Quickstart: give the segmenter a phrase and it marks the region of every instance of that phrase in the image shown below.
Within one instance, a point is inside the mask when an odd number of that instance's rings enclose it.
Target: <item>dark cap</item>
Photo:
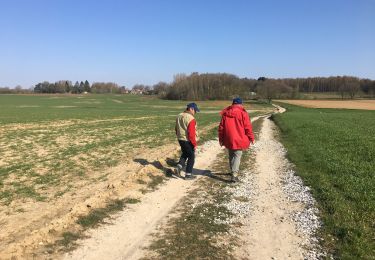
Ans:
[[[232,104],[242,104],[242,99],[238,97],[236,98],[234,98]]]
[[[194,112],[200,112],[200,111],[196,103],[190,103],[188,104],[187,105],[187,109],[192,108],[196,111]]]

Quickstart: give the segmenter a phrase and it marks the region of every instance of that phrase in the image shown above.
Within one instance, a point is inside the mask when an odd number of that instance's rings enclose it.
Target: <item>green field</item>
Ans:
[[[150,149],[175,142],[174,123],[176,115],[185,109],[187,101],[168,101],[146,96],[120,95],[0,95],[0,205],[7,205],[16,199],[29,198],[39,201],[50,201],[57,197],[61,196],[72,188],[75,180],[89,180],[94,172],[97,179],[105,168],[117,165],[122,159],[132,155],[137,151]],[[198,127],[203,141],[215,135],[217,124],[220,117],[218,112],[231,103],[224,101],[209,101],[205,102],[197,102],[202,112],[197,114]],[[251,109],[253,115],[260,113],[258,110],[270,109],[268,105],[253,103],[248,105]]]
[[[288,156],[296,166],[296,171],[303,179],[306,184],[312,188],[313,194],[318,202],[323,222],[322,234],[324,246],[340,259],[374,259],[375,253],[375,111],[326,109],[310,109],[283,104],[287,109],[286,113],[274,116],[274,120],[281,129],[281,138],[288,151]]]

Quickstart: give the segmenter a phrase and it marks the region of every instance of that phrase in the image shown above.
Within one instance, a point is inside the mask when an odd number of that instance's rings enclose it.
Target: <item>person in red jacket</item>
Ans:
[[[220,146],[224,146],[228,149],[229,155],[229,160],[231,173],[231,182],[238,182],[238,175],[239,169],[242,153],[242,151],[248,149],[250,145],[250,143],[254,144],[254,136],[251,123],[249,116],[247,112],[244,108],[242,104],[242,100],[239,98],[234,98],[232,104],[232,105],[226,108],[220,113],[222,117],[218,130]]]
[[[200,111],[195,103],[191,103],[187,105],[186,110],[178,115],[176,119],[176,123],[175,128],[177,138],[181,148],[182,154],[178,163],[175,169],[176,175],[180,176],[181,171],[185,165],[185,161],[187,160],[186,169],[185,179],[192,179],[193,177],[192,172],[195,160],[195,152],[197,145],[197,140],[196,121],[194,117],[195,113]]]

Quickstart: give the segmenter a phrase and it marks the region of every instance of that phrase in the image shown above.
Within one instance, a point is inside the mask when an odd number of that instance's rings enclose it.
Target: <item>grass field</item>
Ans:
[[[296,166],[298,174],[304,179],[305,183],[311,187],[320,207],[322,219],[324,223],[322,233],[324,246],[332,251],[334,255],[340,259],[374,259],[375,251],[375,159],[375,111],[326,109],[313,109],[298,107],[290,105],[285,105],[288,112],[274,116],[275,121],[281,129],[281,138],[288,151],[288,156]]]
[[[175,142],[174,125],[175,118],[178,113],[184,110],[187,102],[161,100],[154,97],[124,95],[0,95],[0,205],[9,205],[12,201],[27,198],[38,201],[51,201],[55,198],[61,196],[73,188],[75,180],[90,180],[92,172],[100,173],[106,168],[117,165],[120,159],[132,154],[138,149],[146,150]],[[197,102],[202,112],[196,115],[202,139],[206,139],[208,134],[212,135],[220,117],[218,112],[231,103],[226,101]],[[255,115],[259,109],[269,108],[267,104],[247,104]]]

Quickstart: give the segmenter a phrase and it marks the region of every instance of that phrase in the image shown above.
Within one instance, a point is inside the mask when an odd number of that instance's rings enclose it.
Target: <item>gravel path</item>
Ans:
[[[319,247],[315,234],[320,225],[317,215],[318,211],[315,207],[315,202],[310,193],[309,188],[304,186],[302,180],[291,171],[292,166],[285,157],[286,151],[282,144],[274,138],[276,125],[268,118],[264,120],[259,140],[252,148],[255,159],[254,171],[244,170],[239,184],[227,188],[232,192],[234,197],[247,198],[239,200],[234,199],[226,205],[236,216],[228,222],[240,222],[243,226],[234,232],[240,233],[241,243],[236,251],[236,257],[240,259],[318,259],[323,256]]]

